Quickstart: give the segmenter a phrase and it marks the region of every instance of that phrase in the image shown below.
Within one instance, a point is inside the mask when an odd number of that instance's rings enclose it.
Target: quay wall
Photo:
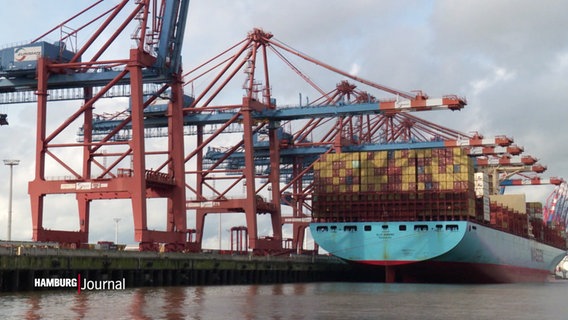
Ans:
[[[328,281],[348,281],[351,266],[333,257],[317,255],[307,256],[300,255],[270,256],[237,255],[210,253],[170,253],[91,250],[75,250],[52,248],[0,247],[0,291],[22,291],[45,290],[36,286],[36,279],[57,278],[76,278],[98,281],[110,280],[115,281],[124,281],[126,287],[155,286],[202,285],[255,284]]]

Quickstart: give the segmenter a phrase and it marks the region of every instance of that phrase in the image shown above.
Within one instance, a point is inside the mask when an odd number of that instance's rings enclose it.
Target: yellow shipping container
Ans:
[[[333,177],[335,172],[333,169],[328,169],[327,171],[326,169],[328,176],[329,177]]]
[[[380,151],[378,152],[377,153],[375,159],[387,159],[387,153],[388,155],[387,151]]]
[[[468,215],[472,217],[475,217],[476,215],[475,200],[473,199],[469,199],[468,204]]]
[[[438,157],[436,156],[437,157],[433,157],[431,161],[432,161],[432,166],[439,166],[440,161]]]
[[[416,173],[416,168],[413,166],[406,166],[408,167],[403,167],[402,172],[403,175],[415,175]]]
[[[383,167],[387,167],[388,162],[386,158],[381,158],[379,159],[374,159],[373,158],[372,163],[374,167],[378,167],[382,168]]]
[[[325,161],[327,162],[322,162],[321,165],[321,169],[331,169],[329,170],[333,169],[333,161]]]
[[[384,163],[383,162],[383,160],[386,164],[386,160],[380,159],[374,158],[376,159],[368,160],[366,166],[369,168],[373,168],[380,167],[382,166],[378,164]]]
[[[416,185],[413,183],[409,183],[403,182],[402,185],[402,191],[411,191],[415,190],[410,187]]]
[[[315,171],[319,171],[320,170],[322,166],[322,162],[321,161],[318,161],[314,162],[313,170],[314,169]]]
[[[458,164],[466,166],[470,162],[470,158],[466,155],[459,155],[461,156],[456,156],[454,157],[454,161],[457,165]]]
[[[437,175],[440,174],[439,169],[439,167],[437,166],[432,166],[432,173],[433,175]]]
[[[440,173],[436,174],[432,174],[432,181],[437,182],[444,181],[445,179],[444,175],[446,174]]]
[[[340,181],[340,178],[338,177],[333,177],[332,182],[333,185],[339,185]]]
[[[329,176],[330,178],[335,177],[339,177],[338,174],[339,171],[337,170],[330,170],[332,169],[328,170]]]
[[[408,166],[408,159],[406,158],[397,158],[395,161],[395,166],[399,167],[403,167],[403,168]]]
[[[446,173],[446,181],[448,182],[452,182],[452,185],[454,181],[458,181],[456,179],[456,174],[452,173],[448,173],[447,175]]]

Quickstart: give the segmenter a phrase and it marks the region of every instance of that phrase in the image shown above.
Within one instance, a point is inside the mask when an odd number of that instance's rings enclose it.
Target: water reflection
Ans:
[[[187,288],[193,297],[188,303],[190,306],[190,314],[192,319],[200,320],[202,319],[201,315],[203,311],[203,306],[206,296],[204,287],[196,287],[192,288]]]
[[[182,319],[186,316],[183,309],[187,303],[186,300],[187,297],[186,292],[186,288],[178,287],[172,287],[164,291],[164,302],[163,312],[166,319]]]
[[[87,295],[83,294],[78,294],[74,295],[74,303],[71,309],[76,313],[76,319],[84,319],[88,311],[88,309],[89,299]]]
[[[39,296],[35,294],[31,294],[28,299],[27,304],[29,307],[25,315],[25,319],[30,320],[36,320],[41,319],[40,315],[38,312],[41,300]]]
[[[144,314],[144,310],[147,304],[146,301],[146,296],[149,289],[147,288],[140,288],[138,289],[134,289],[132,295],[130,306],[130,315],[132,319],[141,320],[148,320],[153,318]]]
[[[243,300],[243,304],[239,308],[244,319],[248,320],[255,319],[256,309],[257,302],[256,304],[255,298],[259,292],[259,285],[252,285],[247,287],[248,289]]]
[[[29,293],[0,294],[1,319],[198,319],[256,319],[339,318],[343,319],[382,318],[463,319],[474,314],[479,318],[512,319],[526,319],[530,315],[541,314],[540,318],[563,319],[565,315],[563,300],[568,289],[568,282],[554,284],[474,285],[431,285],[364,283],[319,283],[263,285],[139,288],[116,291],[87,292],[78,294],[74,291],[44,291]]]

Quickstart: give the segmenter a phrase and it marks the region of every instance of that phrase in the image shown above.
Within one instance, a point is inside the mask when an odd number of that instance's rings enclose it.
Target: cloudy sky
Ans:
[[[338,68],[372,81],[405,91],[422,90],[432,97],[448,94],[457,94],[467,98],[468,106],[460,112],[440,111],[415,115],[462,132],[479,132],[487,136],[508,135],[549,168],[544,177],[555,176],[568,178],[568,150],[564,142],[568,107],[564,106],[568,96],[568,23],[565,14],[568,10],[568,2],[549,0],[544,2],[503,0],[454,1],[450,0],[430,1],[357,1],[302,0],[276,1],[193,0],[191,4],[183,51],[184,69],[188,70],[241,40],[255,27],[271,32],[275,38],[298,50]],[[8,114],[10,125],[0,128],[0,135],[4,137],[0,152],[3,159],[16,158],[23,162],[14,170],[13,240],[31,240],[31,222],[27,183],[33,179],[35,134],[35,105],[17,105],[0,105],[0,111]],[[3,27],[0,36],[0,46],[33,39],[85,7],[85,1],[59,0],[52,1],[24,0],[11,2],[0,13],[0,23]],[[132,216],[120,208],[126,203],[99,204],[99,206],[113,206],[115,214],[92,218],[91,241],[114,238],[114,217],[121,217],[119,243],[133,243]],[[271,83],[274,96],[285,104],[295,103],[303,89],[300,79],[284,73]],[[0,185],[0,239],[5,239],[8,207],[8,167],[2,166],[5,179]],[[544,201],[551,187],[535,187],[526,190],[530,201]],[[58,226],[75,218],[63,209],[52,217]],[[126,58],[128,44],[111,51],[113,58]],[[227,101],[239,102],[243,92],[224,95]],[[344,79],[338,77],[327,80],[336,83]],[[321,75],[316,72],[309,76],[316,79]],[[210,234],[210,243],[215,243],[215,236]],[[212,224],[210,233],[218,228]]]

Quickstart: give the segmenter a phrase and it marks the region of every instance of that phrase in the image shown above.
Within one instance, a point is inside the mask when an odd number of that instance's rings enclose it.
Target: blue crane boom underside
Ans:
[[[253,111],[252,115],[255,120],[267,120],[274,123],[279,121],[350,116],[382,113],[378,103],[362,103],[360,104],[342,104],[307,107],[290,107],[275,109],[266,109],[262,111]],[[390,150],[405,149],[440,148],[444,147],[444,141],[430,141],[426,142],[382,143],[372,143],[344,146],[340,149],[344,152],[356,152]],[[295,158],[299,156],[304,157],[304,163],[309,165],[315,161],[320,155],[329,151],[329,146],[297,146],[291,145],[280,150],[281,164],[292,164]],[[222,124],[232,119],[238,111],[218,111],[211,113],[191,113],[184,116],[184,125],[190,126]],[[159,128],[167,126],[166,105],[152,107],[153,113],[144,120],[145,128]],[[94,133],[99,134],[109,133],[124,120],[94,120],[93,125]],[[269,165],[266,161],[269,157],[268,145],[261,142],[255,142],[255,151],[254,156],[256,165]],[[242,168],[244,164],[244,152],[233,152],[229,157],[226,165],[232,169]],[[205,160],[216,161],[223,157],[226,153],[211,147],[205,156]],[[129,123],[123,129],[130,129]]]
[[[107,71],[101,71],[99,72],[90,72],[70,74],[51,75],[49,79],[49,89],[68,88],[82,88],[86,86],[102,86],[106,85],[115,78],[122,72],[113,70]],[[17,77],[15,78],[0,78],[0,92],[32,91],[37,89],[37,80],[24,77]],[[168,80],[167,76],[163,75],[152,69],[146,69],[142,71],[145,83],[162,83]],[[130,84],[130,76],[128,73],[116,84]]]
[[[269,109],[259,112],[252,112],[253,118],[257,120],[281,121],[288,120],[296,120],[314,118],[320,118],[346,116],[372,114],[377,114],[381,113],[378,103],[366,103],[364,104],[342,105],[330,105],[314,107],[292,107],[276,109]],[[206,125],[227,123],[237,112],[226,112],[204,113],[198,113],[188,114],[184,116],[184,125],[188,126],[195,125]],[[109,132],[121,123],[123,120],[95,120],[93,124],[93,129],[99,133]],[[167,118],[165,115],[156,117],[146,118],[144,122],[145,128],[152,128],[167,127]],[[124,129],[129,129],[131,124],[127,124]]]

